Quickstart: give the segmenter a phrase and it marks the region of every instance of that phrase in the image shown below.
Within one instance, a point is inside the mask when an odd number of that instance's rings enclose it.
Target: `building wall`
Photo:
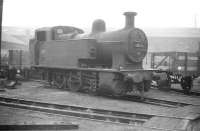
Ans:
[[[200,39],[200,35],[199,37],[148,37],[148,44],[149,42],[148,52],[167,52],[171,51],[182,52],[197,52],[199,48]]]

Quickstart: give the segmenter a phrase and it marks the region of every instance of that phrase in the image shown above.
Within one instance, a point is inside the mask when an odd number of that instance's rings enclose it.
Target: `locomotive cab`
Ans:
[[[38,41],[43,41],[58,40],[64,40],[73,39],[77,34],[81,34],[85,32],[81,29],[75,27],[67,26],[56,26],[54,27],[48,27],[40,28],[35,31],[35,39]]]

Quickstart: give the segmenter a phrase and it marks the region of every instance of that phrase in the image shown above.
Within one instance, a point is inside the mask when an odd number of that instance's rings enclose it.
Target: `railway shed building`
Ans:
[[[2,29],[2,34],[1,51],[2,63],[3,65],[8,64],[9,55],[9,51],[12,50],[20,50],[18,51],[23,50],[28,51],[28,43],[30,35],[29,34],[29,29],[20,28],[16,27],[3,26]]]

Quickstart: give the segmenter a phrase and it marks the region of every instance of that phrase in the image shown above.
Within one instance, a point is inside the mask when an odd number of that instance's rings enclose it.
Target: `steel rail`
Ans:
[[[14,105],[14,107],[17,107],[19,104],[19,109],[21,105],[27,107],[27,108],[32,107],[37,107],[50,109],[50,108],[56,111],[56,110],[60,111],[71,110],[75,112],[82,112],[92,114],[109,115],[118,117],[126,117],[146,121],[150,119],[155,116],[162,117],[170,118],[181,119],[189,119],[184,117],[169,116],[158,114],[160,115],[155,114],[151,114],[137,113],[128,112],[120,111],[108,110],[104,109],[100,109],[88,107],[79,106],[75,105],[64,105],[51,103],[35,101],[22,99],[20,98],[13,98],[2,96],[0,96],[0,105]],[[24,107],[23,109],[25,109]]]
[[[44,131],[51,130],[55,130],[53,131],[58,130],[78,130],[79,126],[76,124],[25,124],[27,125],[23,124],[21,125],[0,125],[0,130],[5,131],[15,131],[15,130],[17,131],[22,130],[20,131],[27,130],[46,130]]]
[[[114,99],[124,100],[129,101],[142,103],[147,104],[159,106],[161,106],[173,108],[182,107],[190,105],[192,105],[187,103],[182,102],[178,102],[166,100],[164,100],[153,98],[146,97],[143,99],[142,100],[140,96],[128,95],[126,96],[118,97],[114,97]]]
[[[25,109],[36,111],[46,112],[48,113],[65,115],[75,117],[89,119],[106,122],[108,122],[120,124],[128,124],[132,125],[137,126],[141,125],[153,117],[153,115],[141,114],[125,112],[108,110],[101,109],[97,109],[84,107],[79,106],[63,105],[53,104],[41,102],[32,101],[14,98],[2,97],[0,97],[0,105],[5,106],[9,106],[9,107]]]

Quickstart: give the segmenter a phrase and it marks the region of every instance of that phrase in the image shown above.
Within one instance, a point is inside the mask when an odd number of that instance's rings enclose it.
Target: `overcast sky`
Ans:
[[[196,26],[200,27],[200,0],[4,0],[3,19],[3,26],[9,26],[32,27],[38,27],[60,25],[68,25],[75,26],[81,28],[91,28],[91,25],[94,20],[99,18],[105,20],[107,27],[112,28],[120,28],[124,26],[124,19],[123,12],[128,11],[134,11],[138,13],[136,17],[136,26],[141,28],[148,27],[195,27],[195,16],[196,18]]]

